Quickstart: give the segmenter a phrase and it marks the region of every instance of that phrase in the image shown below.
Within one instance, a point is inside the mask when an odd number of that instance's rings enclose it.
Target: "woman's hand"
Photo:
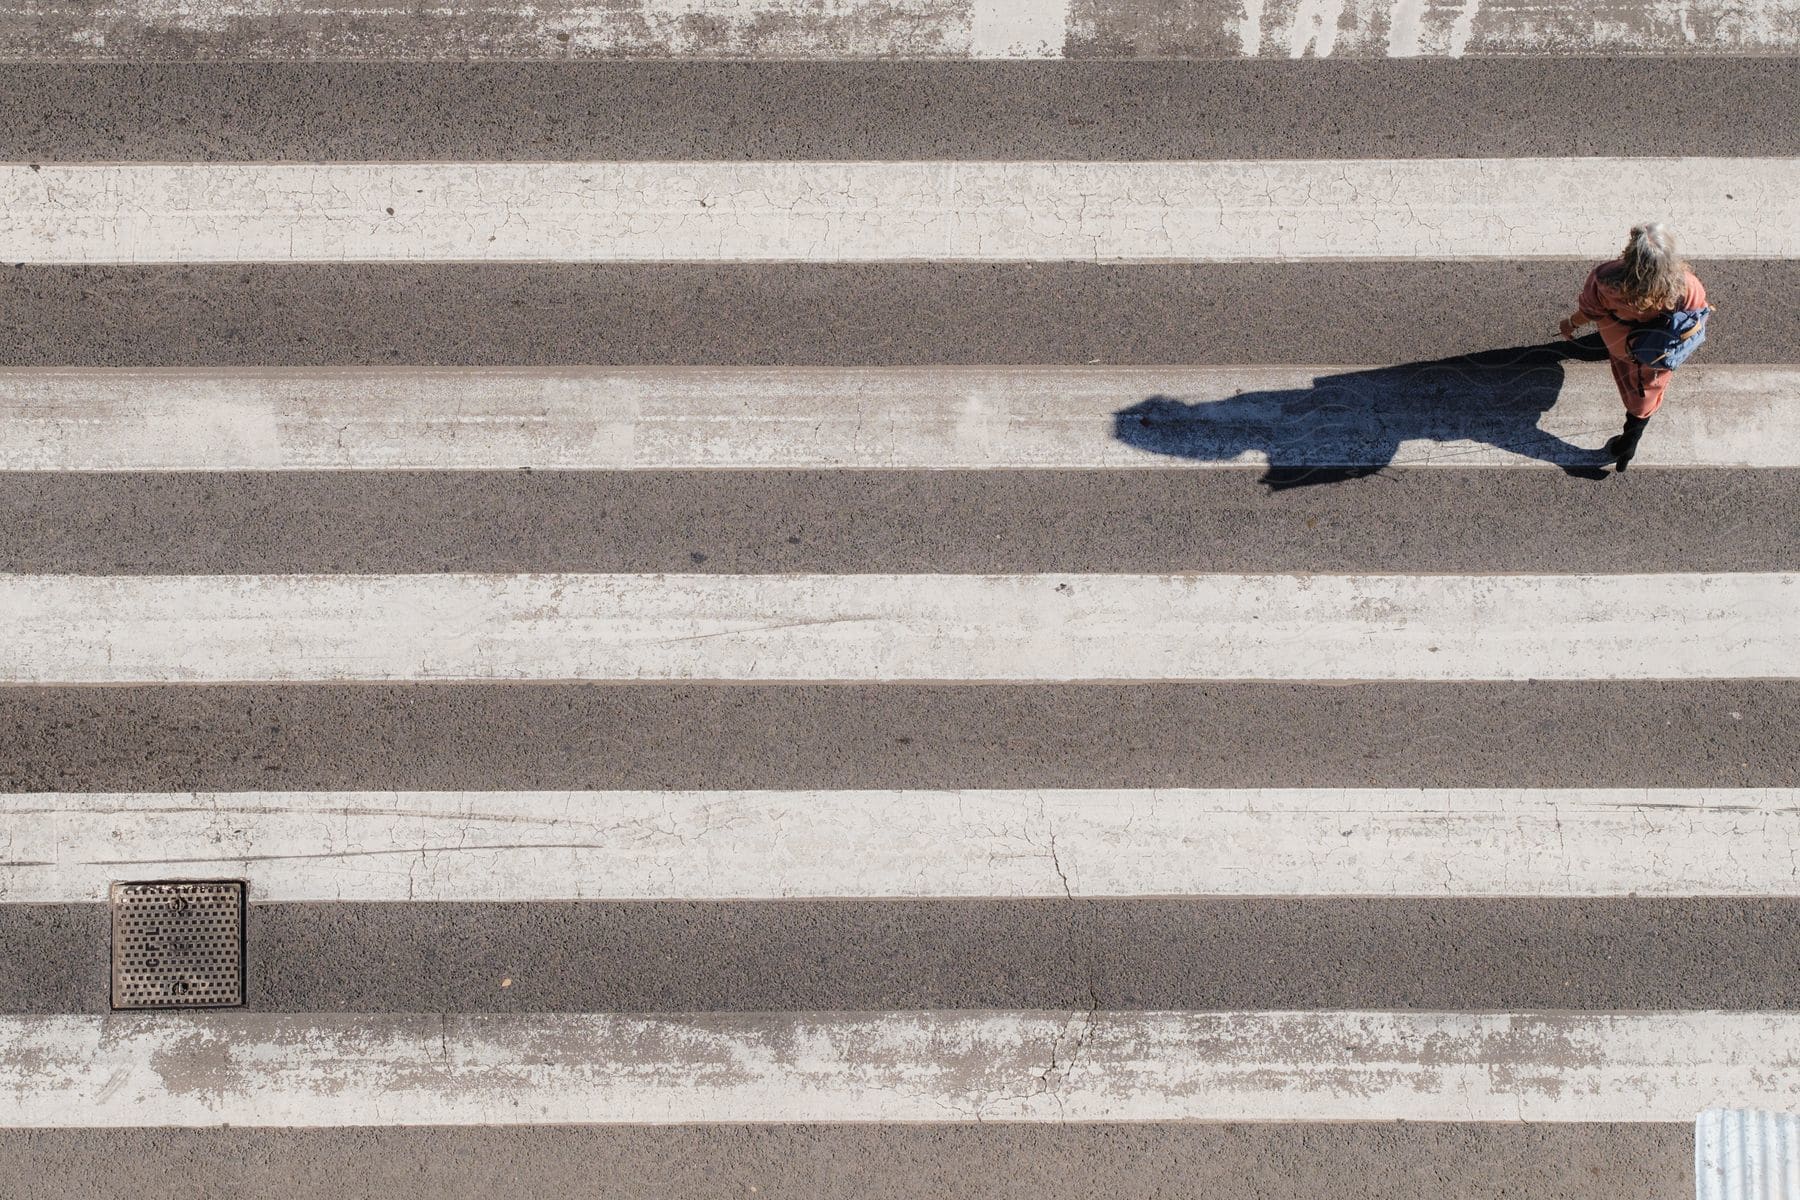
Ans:
[[[1588,323],[1588,318],[1583,314],[1577,313],[1562,320],[1559,326],[1559,330],[1564,340],[1574,341],[1578,336],[1578,330]]]

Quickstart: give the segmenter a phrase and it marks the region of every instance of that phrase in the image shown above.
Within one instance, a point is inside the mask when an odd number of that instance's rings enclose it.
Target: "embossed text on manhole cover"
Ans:
[[[243,1004],[243,968],[245,884],[234,881],[114,883],[111,888],[112,936],[112,1005],[113,1009],[186,1008],[237,1006]]]

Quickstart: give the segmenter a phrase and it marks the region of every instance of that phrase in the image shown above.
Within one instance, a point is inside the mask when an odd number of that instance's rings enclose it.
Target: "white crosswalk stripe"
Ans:
[[[1692,254],[1756,259],[1800,257],[1800,159],[1675,159],[1576,158],[1144,163],[861,163],[42,164],[7,167],[0,179],[0,259],[35,263],[591,261],[861,262],[887,261],[1118,262],[1575,257],[1616,243],[1646,208],[1678,225]],[[1620,178],[1639,180],[1628,193],[1615,188]]]
[[[654,369],[32,370],[0,371],[0,469],[16,471],[585,470],[751,469],[1171,469],[1317,463],[1422,467],[1540,467],[1587,462],[1618,425],[1617,390],[1603,365],[1552,361],[1526,353],[1515,368],[1433,364],[1412,368],[1144,368]],[[1662,414],[1637,463],[1673,467],[1800,467],[1800,371],[1696,364],[1683,370],[1683,403]]]
[[[17,647],[0,683],[88,683],[325,680],[1049,681],[1054,680],[1447,680],[1800,678],[1800,574],[1668,574],[1628,576],[1365,576],[541,575],[0,577],[0,640]]]
[[[257,902],[421,902],[1034,896],[1800,896],[1792,865],[1800,849],[1800,794],[1791,789],[1047,789],[1043,790],[676,792],[442,792],[0,795],[0,834],[12,860],[0,865],[0,901],[43,904],[103,902],[112,879],[219,875],[246,879]]]
[[[445,1200],[504,1197],[471,1167],[470,1132],[632,1131],[812,1139],[787,1187],[721,1169],[716,1192],[920,1195],[920,1165],[841,1148],[868,1127],[1009,1138],[967,1195],[1218,1194],[1409,1198],[1459,1189],[1404,1139],[1447,1126],[1464,1166],[1514,1137],[1562,1154],[1552,1191],[1591,1200],[1636,1186],[1603,1149],[1622,1127],[1682,1141],[1704,1108],[1790,1109],[1799,1084],[1800,563],[1791,534],[1800,452],[1792,321],[1749,297],[1789,295],[1800,264],[1800,157],[1764,73],[1800,60],[1800,0],[1196,0],[712,0],[417,6],[117,0],[0,12],[0,76],[57,114],[0,164],[0,261],[35,326],[1,313],[0,488],[0,1169],[22,1200],[117,1195],[122,1172],[36,1170],[50,1138],[132,1155],[143,1176],[228,1195],[235,1162],[279,1162],[300,1200],[355,1194],[396,1129],[443,1139],[429,1182]],[[1551,342],[1586,271],[1643,219],[1670,221],[1720,306],[1711,345],[1681,373],[1626,475],[1604,471],[1621,404],[1597,348]],[[243,1012],[108,1012],[104,901],[119,880],[242,879],[248,891]],[[1639,123],[1620,144],[1564,146],[1498,110],[1478,147],[1426,126],[1357,134],[1340,97],[1521,86],[1564,57],[1591,63],[1592,104],[1682,113],[1766,98],[1725,147]],[[141,151],[69,125],[81,87],[123,69],[152,88],[347,87],[392,115],[363,151],[306,114],[246,108],[244,129]],[[1263,1153],[1244,1180],[1118,1177],[1053,1160],[1056,1188],[1003,1169],[1031,1139],[1101,1124],[1155,1148],[1190,1122],[1251,1145],[1288,1126],[1328,1149],[1350,1128],[1375,1139],[1306,1181]],[[1329,75],[1334,91],[1266,147],[1157,134],[1149,79],[1205,89],[1288,96]],[[928,89],[992,98],[997,122],[1097,131],[1015,146],[955,128]],[[693,91],[660,141],[594,117],[635,86]],[[1190,347],[1130,328],[1137,282],[1192,290]],[[336,1129],[365,1140],[310,1174],[291,1136]],[[842,97],[916,92],[879,137]],[[784,138],[750,130],[712,89],[780,107]],[[1666,71],[1668,94],[1611,94],[1626,55]],[[122,340],[119,314],[167,308],[166,345]],[[358,345],[319,345],[317,311],[349,303]],[[1510,523],[1442,522],[1442,504],[1508,506]],[[620,1194],[678,1194],[668,1177],[625,1173]],[[1542,306],[1537,345],[1501,310]],[[1102,122],[1061,86],[1121,102]],[[1089,521],[1068,557],[1036,544]],[[549,331],[584,303],[582,340]],[[945,564],[953,538],[994,553]]]
[[[0,1124],[17,1126],[461,1124],[1239,1120],[1676,1121],[1731,1095],[1758,1106],[1783,1104],[1800,1085],[1800,1017],[1778,1013],[1534,1014],[1428,1013],[1004,1013],[466,1016],[321,1014],[206,1017],[0,1017]]]
[[[1118,0],[838,0],[812,5],[789,0],[650,0],[601,8],[562,0],[530,4],[501,0],[422,10],[325,0],[285,7],[264,0],[116,0],[99,6],[26,8],[0,21],[0,58],[108,61],[227,54],[256,59],[557,59],[588,57],[1045,59],[1085,55],[1127,42],[1145,53],[1296,58],[1630,53],[1731,54],[1793,52],[1800,44],[1800,23],[1789,0],[1613,0],[1605,4],[1549,5],[1529,0],[1199,0],[1181,5],[1131,5]]]

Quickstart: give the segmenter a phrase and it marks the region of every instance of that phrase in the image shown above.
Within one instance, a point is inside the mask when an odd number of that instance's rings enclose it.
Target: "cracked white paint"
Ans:
[[[1782,258],[1800,256],[1800,158],[1518,159],[1163,162],[900,162],[285,164],[14,164],[0,168],[0,261],[31,263],[586,261],[1289,261],[1293,260],[1599,258],[1615,252],[1626,229],[1650,212],[1681,230],[1685,251],[1697,257]]]
[[[1651,574],[1647,575],[707,575],[685,574],[106,576],[0,575],[0,682],[77,683],[374,680],[1052,681],[1057,680],[1431,680],[1800,678],[1800,574]]]
[[[1604,364],[1569,362],[1524,368],[1440,366],[1416,372],[1368,367],[1092,368],[1088,367],[372,369],[0,369],[0,471],[651,469],[816,469],[1209,468],[1309,462],[1406,466],[1544,468],[1581,461],[1619,427],[1617,390]],[[1636,461],[1640,466],[1800,468],[1800,369],[1694,365],[1683,368],[1680,403],[1666,405]],[[1120,415],[1153,396],[1181,405],[1179,431],[1166,451],[1120,434]],[[1521,413],[1518,401],[1535,393],[1548,411]]]
[[[1228,32],[1240,55],[1251,56],[1281,53],[1291,57],[1459,57],[1473,55],[1668,54],[1790,52],[1800,45],[1800,4],[1792,0],[1601,0],[1579,3],[1545,3],[1541,0],[1248,0],[1232,5],[1219,0],[1215,26]],[[1109,28],[1107,8],[1088,20],[1097,32]]]
[[[1429,1121],[1683,1122],[1720,1101],[1775,1108],[1800,1091],[1800,1014],[1755,1012],[1553,1013],[1340,1012],[1070,1012],[1065,1011],[651,1015],[255,1014],[247,1013],[0,1016],[0,1127],[138,1127],[768,1123],[811,1122]]]
[[[1187,789],[820,791],[63,793],[0,795],[0,902],[102,903],[116,878],[242,878],[256,902],[428,902],[943,897],[1356,896],[1800,896],[1800,791],[1792,789],[1635,789]]]

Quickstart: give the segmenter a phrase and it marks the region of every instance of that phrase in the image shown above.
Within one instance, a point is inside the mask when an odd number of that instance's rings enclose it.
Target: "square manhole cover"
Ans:
[[[112,1008],[120,1009],[225,1007],[243,1004],[243,969],[245,884],[234,881],[114,883],[111,888],[112,940]]]

